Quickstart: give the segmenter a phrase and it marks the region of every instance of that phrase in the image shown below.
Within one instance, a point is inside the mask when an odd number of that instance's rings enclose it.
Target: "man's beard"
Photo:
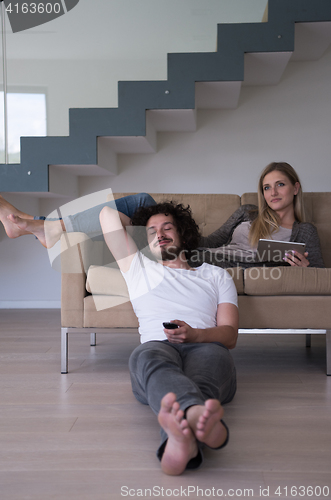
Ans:
[[[171,246],[167,248],[161,247],[161,257],[162,261],[171,261],[177,259],[180,255],[183,250],[183,248],[178,246]]]

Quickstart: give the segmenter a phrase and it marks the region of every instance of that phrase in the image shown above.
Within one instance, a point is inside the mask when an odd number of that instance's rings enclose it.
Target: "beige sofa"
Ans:
[[[326,269],[281,267],[275,268],[267,268],[233,269],[229,271],[233,277],[238,292],[240,319],[240,333],[256,330],[260,333],[306,333],[306,345],[310,347],[310,334],[315,333],[326,333],[326,373],[331,376],[331,193],[305,193],[305,204],[307,220],[314,223],[319,233]],[[61,323],[61,373],[68,373],[68,334],[74,332],[90,333],[91,345],[95,345],[95,332],[104,332],[114,328],[137,328],[138,324],[129,299],[125,283],[105,244],[101,241],[94,242],[84,233],[68,233],[63,235],[61,242],[62,288]],[[257,203],[256,193],[247,193],[242,196],[223,194],[152,194],[156,201],[171,199],[190,205],[195,219],[198,223],[204,236],[217,229],[242,204]],[[120,192],[115,198],[126,195]]]

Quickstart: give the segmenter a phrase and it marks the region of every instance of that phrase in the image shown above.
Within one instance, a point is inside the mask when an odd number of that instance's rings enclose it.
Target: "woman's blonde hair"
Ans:
[[[293,186],[298,182],[300,185],[298,193],[294,197],[293,202],[295,219],[299,222],[303,222],[305,218],[304,211],[302,190],[299,178],[293,167],[287,163],[283,162],[272,162],[265,168],[261,174],[258,185],[258,214],[254,221],[252,222],[249,236],[251,245],[256,246],[259,239],[264,238],[268,239],[274,231],[278,230],[280,222],[278,215],[273,209],[268,206],[264,197],[263,184],[265,176],[271,172],[276,171],[282,172],[289,179]]]

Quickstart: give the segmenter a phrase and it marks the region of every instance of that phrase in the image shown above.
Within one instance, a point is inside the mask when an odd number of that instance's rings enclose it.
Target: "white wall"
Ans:
[[[158,139],[158,153],[154,155],[122,155],[119,160],[120,172],[111,183],[113,191],[186,192],[220,192],[241,194],[248,191],[255,191],[260,171],[271,161],[287,161],[296,168],[301,178],[305,191],[331,191],[331,170],[330,166],[331,150],[330,132],[331,128],[331,47],[319,61],[289,63],[281,81],[277,86],[250,87],[242,87],[239,105],[236,110],[222,111],[198,110],[198,130],[194,133],[160,133]],[[90,187],[84,181],[84,187],[87,191]]]
[[[329,164],[331,153],[330,135],[331,125],[331,48],[319,61],[290,63],[278,85],[267,87],[242,87],[238,109],[227,111],[198,111],[198,130],[194,133],[158,133],[158,153],[150,155],[119,155],[119,174],[114,178],[80,178],[80,192],[82,196],[109,186],[113,191],[182,192],[219,192],[240,194],[255,190],[259,173],[269,161],[288,161],[299,171],[305,191],[331,191],[331,170]],[[9,241],[0,228],[1,257],[0,262],[0,307],[55,307],[60,305],[60,275],[50,268],[46,252],[32,236]],[[56,93],[62,78],[68,79],[68,94],[63,94],[63,107],[57,108],[53,103],[51,133],[63,134],[68,124],[64,115],[67,104],[71,106],[77,92],[84,96],[84,88],[78,88],[70,77],[71,73],[78,75],[80,80],[93,79],[89,71],[93,65],[100,78],[95,78],[92,87],[102,89],[101,94],[86,95],[86,106],[97,106],[101,95],[104,103],[108,99],[109,106],[116,106],[116,83],[112,78],[111,70],[105,68],[104,62],[97,61],[87,64],[81,61],[76,63],[53,61],[49,68],[45,61],[43,72],[36,62],[33,72],[18,61],[11,61],[10,66],[11,75],[15,75],[20,66],[27,83],[47,86],[49,95]],[[7,196],[11,202],[30,213],[50,211],[69,200],[40,200],[12,194]],[[153,66],[153,61],[136,61],[133,66],[142,79],[156,78],[151,75],[157,66],[160,77],[165,79],[163,61]],[[128,64],[118,62],[125,69],[123,79],[129,79]]]
[[[0,231],[0,308],[59,307],[60,289],[60,274],[50,268],[47,252],[32,235],[22,237],[22,238],[11,240],[7,237],[1,224]],[[26,196],[6,194],[6,199],[16,206],[19,206],[24,212],[35,214],[39,214],[39,204],[38,199]]]
[[[47,135],[64,136],[69,135],[69,125],[68,112],[69,108],[118,107],[118,97],[117,93],[118,81],[115,76],[120,80],[142,80],[167,79],[167,71],[166,58],[154,59],[145,58],[142,60],[136,59],[106,61],[100,60],[25,60],[17,59],[8,61],[8,77],[9,87],[19,88],[24,84],[25,88],[40,87],[46,91],[47,109]]]

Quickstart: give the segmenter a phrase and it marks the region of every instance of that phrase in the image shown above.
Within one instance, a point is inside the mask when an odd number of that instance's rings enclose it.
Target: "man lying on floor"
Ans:
[[[202,445],[215,449],[221,449],[228,441],[228,429],[222,418],[224,411],[221,405],[232,400],[236,390],[236,372],[229,350],[235,347],[238,333],[238,313],[236,288],[229,274],[224,269],[205,263],[195,268],[190,268],[189,259],[198,245],[200,238],[198,227],[193,219],[189,208],[171,203],[163,203],[147,207],[140,207],[132,217],[131,222],[134,228],[129,227],[130,218],[107,206],[100,212],[100,221],[106,243],[113,254],[127,283],[131,302],[138,318],[141,343],[132,353],[129,363],[133,393],[139,402],[149,405],[158,418],[161,428],[161,444],[157,453],[162,469],[166,474],[177,475],[188,469],[197,468],[202,462]],[[136,242],[130,235],[135,228],[143,226],[148,256],[138,249]],[[171,324],[164,327],[162,323],[170,320]]]

